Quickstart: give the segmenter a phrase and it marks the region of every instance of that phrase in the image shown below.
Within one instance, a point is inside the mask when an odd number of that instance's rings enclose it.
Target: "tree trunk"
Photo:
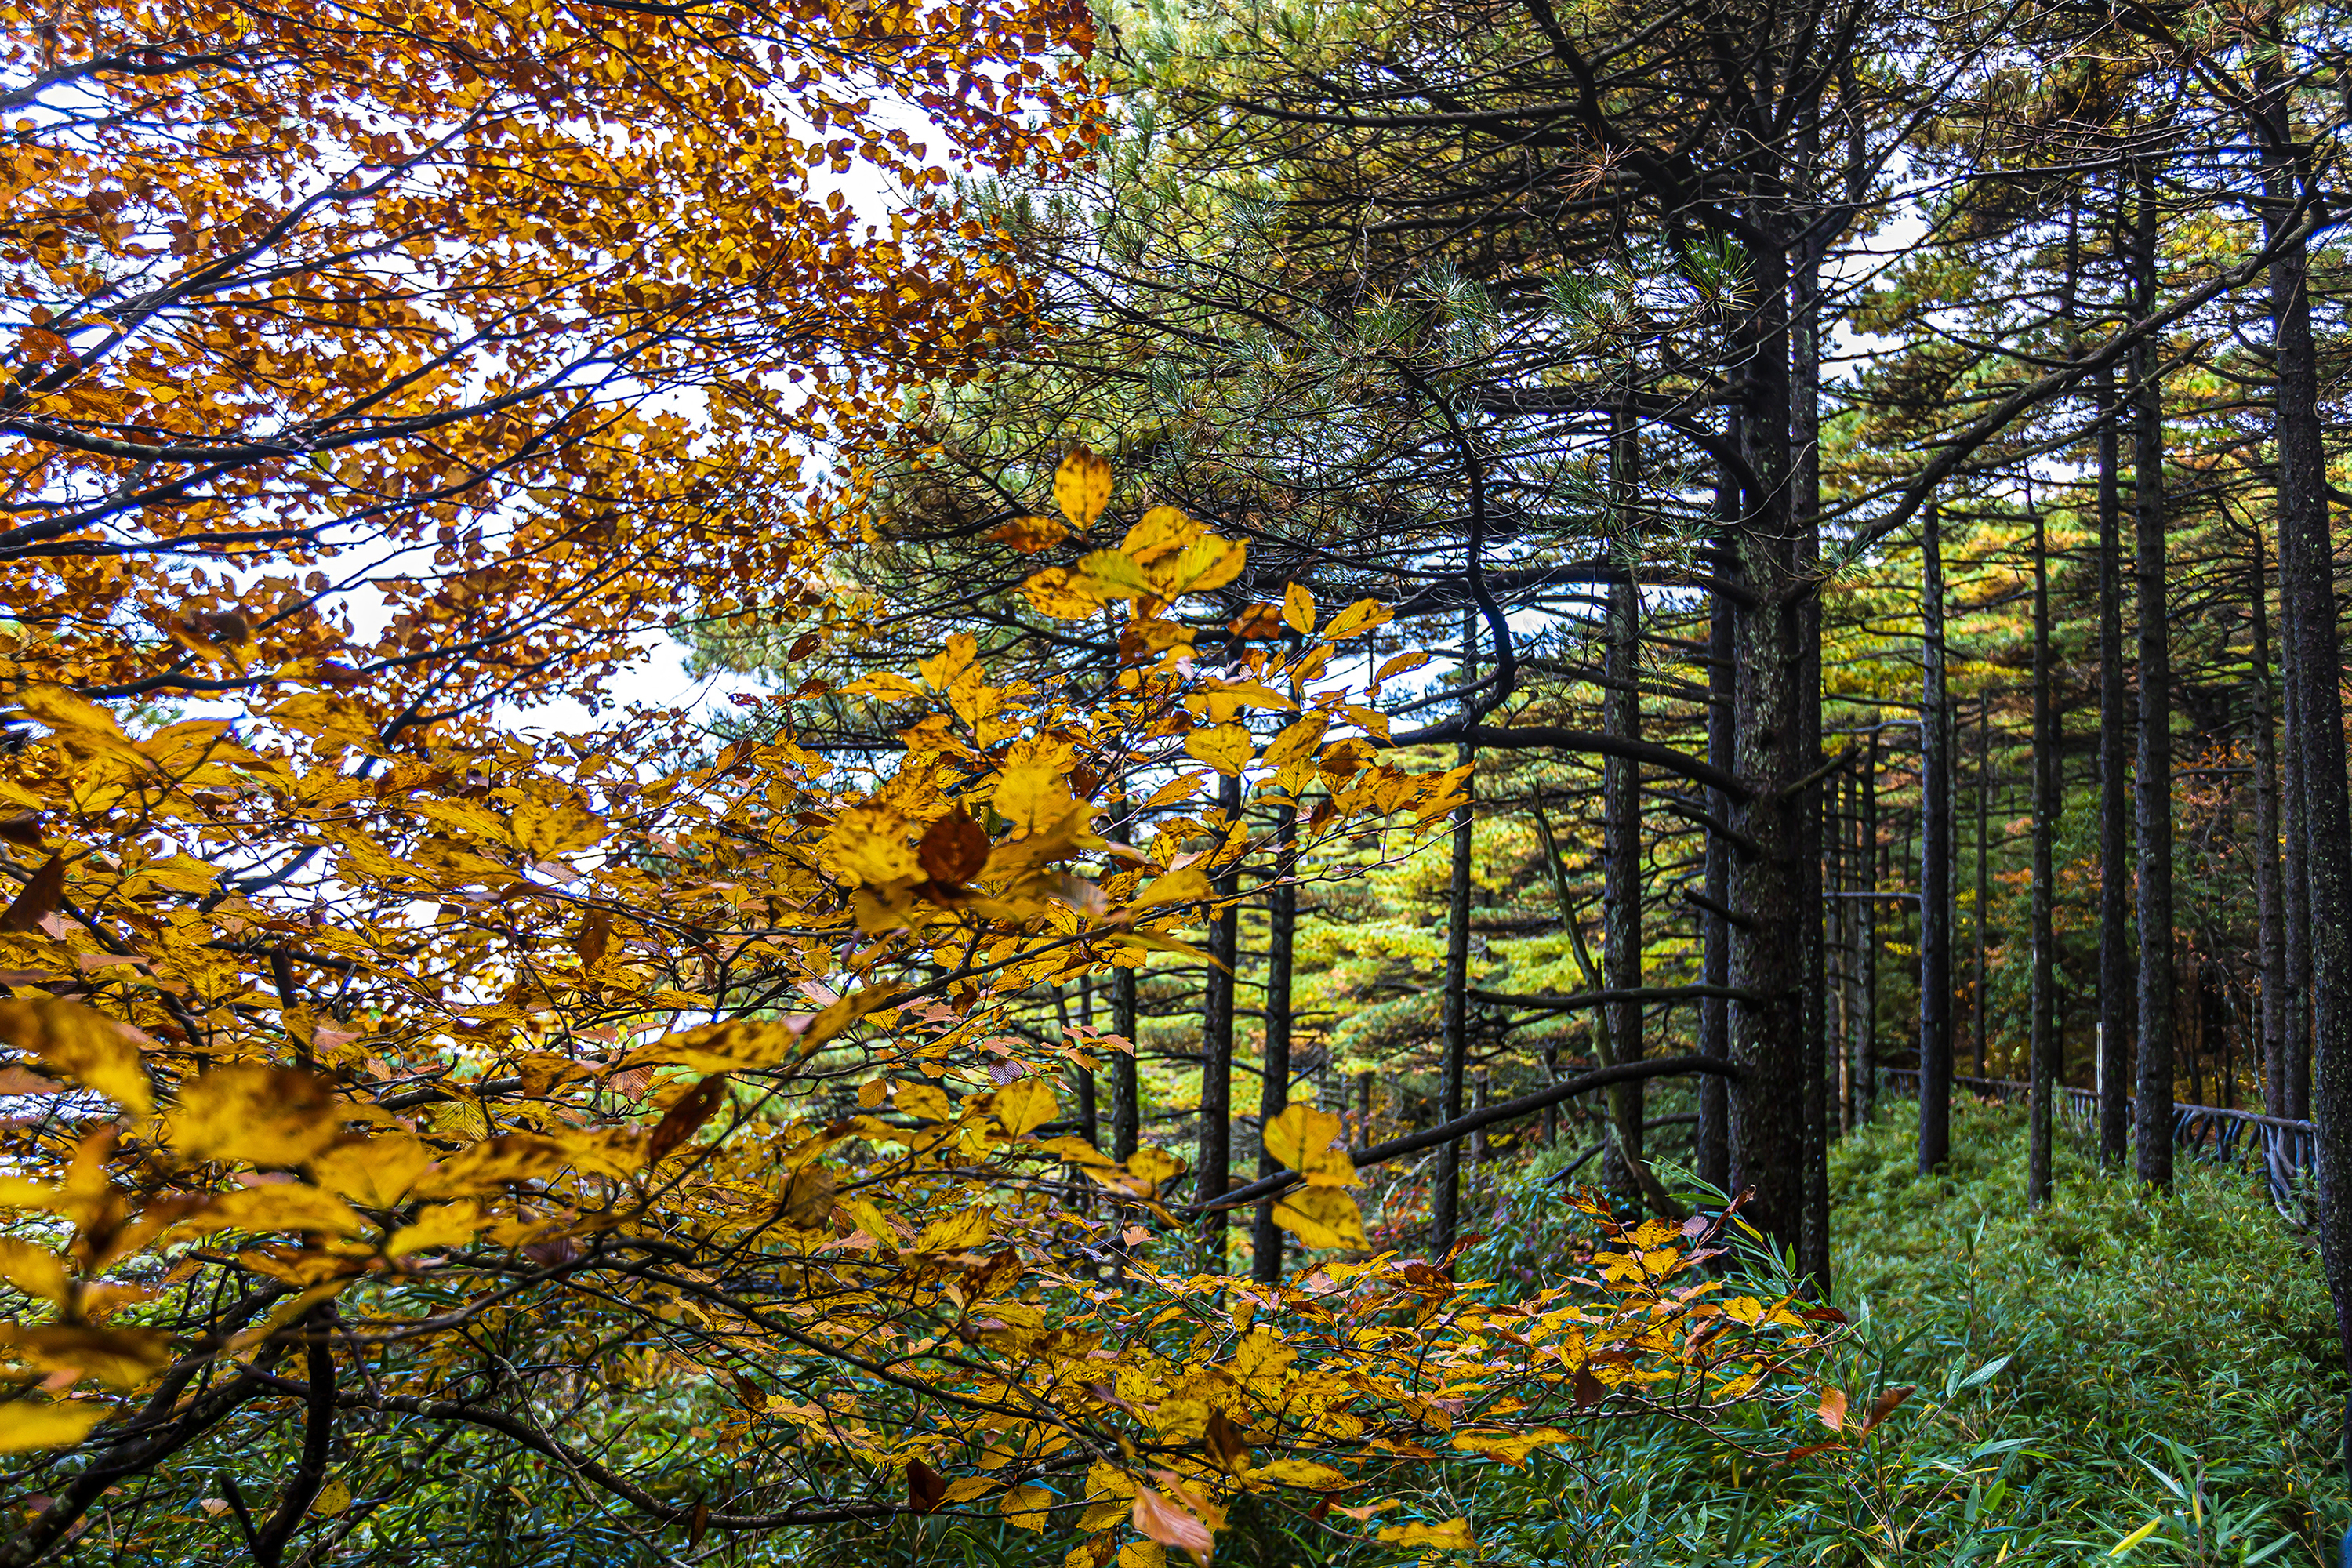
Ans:
[[[1879,713],[1873,709],[1861,782],[1861,867],[1864,897],[1859,900],[1860,998],[1853,1045],[1858,1123],[1866,1125],[1874,1120],[1877,1087],[1876,1024],[1878,1006],[1880,891],[1882,854],[1877,792],[1880,751]]]
[[[1735,607],[1735,750],[1747,796],[1737,805],[1734,826],[1755,847],[1735,857],[1731,905],[1745,921],[1733,943],[1730,1059],[1743,1072],[1729,1094],[1730,1187],[1756,1191],[1744,1215],[1759,1232],[1793,1252],[1802,1243],[1805,1077],[1802,987],[1805,981],[1804,923],[1819,912],[1803,902],[1809,886],[1801,862],[1805,727],[1801,710],[1808,666],[1801,646],[1811,585],[1800,574],[1789,493],[1790,420],[1787,250],[1767,236],[1748,244],[1746,268],[1750,313],[1741,323],[1733,379],[1742,395],[1741,440],[1747,472],[1737,561],[1747,594]]]
[[[1733,600],[1719,593],[1711,600],[1707,669],[1707,761],[1725,772],[1735,768],[1735,615]],[[1728,921],[1712,910],[1728,907],[1731,894],[1731,846],[1721,835],[1705,834],[1704,860],[1705,892],[1713,907],[1702,916],[1703,981],[1710,986],[1728,986],[1731,971],[1732,933]],[[1719,1191],[1729,1192],[1728,1087],[1722,1076],[1709,1073],[1700,1078],[1695,1155],[1698,1178]],[[1699,1054],[1719,1061],[1729,1058],[1729,1003],[1719,994],[1699,1003]],[[1717,541],[1727,555],[1736,552],[1740,493],[1729,466],[1718,469],[1717,516],[1722,527]],[[1710,790],[1708,802],[1718,821],[1729,821],[1732,803],[1722,790]],[[1736,446],[1739,440],[1736,409],[1727,438]]]
[[[1991,759],[1990,727],[1990,699],[1989,695],[1979,698],[1977,793],[1975,824],[1975,882],[1973,924],[1973,967],[1971,1016],[1973,1075],[1980,1079],[1988,1077],[1988,965],[1987,919],[1990,898],[1989,858],[1989,820]]]
[[[1851,770],[1843,770],[1832,782],[1823,816],[1826,848],[1823,866],[1827,885],[1824,917],[1828,923],[1827,947],[1833,959],[1825,1040],[1834,1042],[1834,1061],[1827,1068],[1838,1133],[1851,1132],[1853,1123],[1853,1092],[1851,1055],[1843,1046],[1851,1038],[1854,1009],[1853,922],[1857,900],[1853,864],[1854,807],[1858,785]]]
[[[1126,1041],[1129,1048],[1112,1056],[1112,1154],[1123,1163],[1137,1152],[1139,1132],[1139,1102],[1137,1053],[1139,1048],[1137,973],[1132,967],[1115,967],[1111,973],[1111,1030]],[[1116,836],[1126,841],[1134,832],[1131,805],[1121,781]]]
[[[1467,991],[1473,838],[1471,781],[1465,780],[1464,803],[1454,813],[1447,910],[1447,943],[1442,1002],[1442,1068],[1440,1121],[1452,1121],[1463,1114],[1468,1034]],[[1452,1253],[1458,1235],[1461,1149],[1459,1142],[1449,1142],[1440,1148],[1436,1173],[1431,1254],[1440,1260]],[[1476,622],[1475,611],[1465,611],[1462,631],[1462,675],[1465,687],[1475,680]],[[1474,764],[1475,751],[1465,742],[1457,747],[1457,766]]]
[[[2305,245],[2285,237],[2296,213],[2275,197],[2302,195],[2300,179],[2283,192],[2281,175],[2307,175],[2283,95],[2273,94],[2266,106],[2273,155],[2271,199],[2263,205],[2266,231],[2279,246],[2270,271],[2275,350],[2282,634],[2290,700],[2287,749],[2300,771],[2312,1026],[2310,1112],[2316,1128],[2317,1228],[2346,1363],[2352,1366],[2352,802],[2347,800],[2335,556],[2327,507],[2326,462],[2317,391]],[[2352,1442],[2347,1442],[2347,1468],[2352,1468]]]
[[[2311,902],[2308,872],[2308,828],[2302,750],[2294,739],[2301,733],[2301,695],[2287,668],[2292,661],[2282,626],[2283,723],[2282,786],[2284,840],[2283,858],[2283,931],[2285,948],[2285,985],[2282,994],[2283,1037],[2290,1117],[2300,1121],[2311,1118],[2312,1019]],[[2287,592],[2282,569],[2282,617]]]
[[[1643,845],[1640,772],[1633,759],[1612,755],[1603,759],[1603,985],[1612,990],[1630,992],[1641,987],[1643,969]],[[1610,734],[1638,741],[1641,734],[1639,591],[1633,575],[1640,555],[1628,504],[1633,478],[1631,419],[1620,412],[1611,445],[1615,538],[1622,577],[1609,586],[1604,666],[1604,729]],[[1633,1081],[1610,1087],[1610,1129],[1604,1139],[1603,1187],[1620,1214],[1640,1214],[1643,1201],[1635,1164],[1645,1157],[1642,1139],[1645,1100],[1641,1083]],[[1609,1035],[1618,1061],[1632,1061],[1643,1056],[1643,1007],[1638,999],[1610,1005]]]
[[[2102,1164],[2120,1165],[2126,1145],[2129,1051],[2137,1028],[2130,919],[2131,890],[2127,783],[2131,722],[2123,639],[2118,406],[2113,373],[2104,368],[2095,374],[2095,394],[2099,412],[2097,440],[2097,504],[2099,532],[2101,868],[2099,919],[2098,1149]]]
[[[1268,944],[1263,1039],[1258,1175],[1265,1178],[1283,1168],[1265,1149],[1265,1130],[1288,1106],[1291,1072],[1293,967],[1297,893],[1293,867],[1297,828],[1297,803],[1286,800],[1278,809],[1276,871],[1268,903]],[[1253,1278],[1263,1284],[1280,1280],[1284,1253],[1283,1233],[1273,1218],[1272,1199],[1257,1205],[1253,1230]]]
[[[1809,782],[1797,801],[1796,874],[1802,921],[1801,1037],[1804,1152],[1802,1228],[1798,1264],[1815,1298],[1826,1300],[1831,1288],[1828,1152],[1827,959],[1823,927],[1821,700],[1821,599],[1817,576],[1820,544],[1820,238],[1806,240],[1795,275],[1791,394],[1797,580],[1804,585],[1798,605],[1797,670],[1800,769]],[[1801,110],[1802,167],[1817,168],[1818,97]]]
[[[1918,955],[1919,1085],[1917,1165],[1921,1174],[1932,1174],[1948,1162],[1950,1098],[1952,1086],[1951,966],[1952,777],[1945,638],[1945,591],[1938,510],[1932,506],[1926,511],[1923,531],[1923,687],[1919,718],[1921,799],[1919,867],[1920,919]]]
[[[2274,726],[2268,605],[2268,575],[2265,568],[2263,530],[2253,530],[2250,603],[2252,641],[2250,675],[2254,724],[2254,878],[2256,889],[2261,994],[2256,1016],[2260,1037],[2256,1052],[2266,1114],[2290,1118],[2285,1044],[2286,963],[2281,886],[2278,758]]]
[[[2139,1028],[2134,1131],[2136,1173],[2143,1183],[2168,1189],[2171,1183],[2174,1056],[2174,987],[2169,631],[2167,600],[2161,388],[2157,384],[2160,345],[2145,336],[2130,350],[2134,458],[2135,566],[2139,732],[2136,783]],[[2135,168],[2134,272],[2138,316],[2153,313],[2157,289],[2157,221],[2153,170],[2144,163]]]
[[[2059,1066],[2054,1012],[2053,847],[2062,799],[2059,776],[2061,739],[2053,695],[2046,522],[2038,508],[2033,514],[2033,713],[2031,913],[2032,974],[2029,1054],[2030,1106],[2029,1207],[2039,1208],[2050,1202],[2053,1184],[2053,1100]]]
[[[1202,1040],[1202,1075],[1199,1109],[1197,1196],[1202,1203],[1214,1203],[1230,1186],[1231,1148],[1231,1078],[1234,1029],[1234,971],[1237,962],[1239,867],[1236,861],[1219,871],[1213,885],[1222,904],[1210,923],[1208,952],[1211,962],[1207,982]],[[1227,1213],[1219,1209],[1203,1215],[1202,1233],[1203,1266],[1208,1272],[1222,1273],[1226,1268]],[[1241,781],[1236,775],[1220,779],[1219,800],[1225,825],[1239,821],[1241,811]]]

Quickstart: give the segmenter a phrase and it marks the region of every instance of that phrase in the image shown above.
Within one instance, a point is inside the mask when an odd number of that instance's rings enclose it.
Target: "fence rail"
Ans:
[[[2260,1163],[2274,1202],[2284,1207],[2305,1196],[2316,1155],[2314,1123],[2231,1109],[2175,1103],[2171,1135],[2176,1147],[2194,1159],[2225,1166],[2252,1162]],[[2095,1135],[2099,1114],[2095,1090],[2056,1085],[2053,1109],[2063,1121]],[[1953,1088],[2004,1103],[2021,1103],[2028,1099],[2032,1086],[2022,1081],[1954,1076]],[[1894,1092],[1916,1099],[1919,1091],[1917,1068],[1882,1069],[1882,1084]]]

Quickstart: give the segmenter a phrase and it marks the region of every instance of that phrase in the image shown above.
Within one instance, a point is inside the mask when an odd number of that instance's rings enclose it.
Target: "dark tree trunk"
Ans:
[[[1819,776],[1822,763],[1820,634],[1821,600],[1816,575],[1820,547],[1820,238],[1807,239],[1795,275],[1791,397],[1797,577],[1805,585],[1797,607],[1798,703],[1800,768],[1810,782],[1798,801],[1796,859],[1802,948],[1801,1038],[1804,1153],[1802,1230],[1797,1264],[1816,1299],[1827,1300],[1831,1287],[1828,1146],[1827,967],[1822,893],[1823,793]],[[1815,170],[1819,98],[1802,110],[1802,167]]]
[[[2033,514],[2033,550],[2032,790],[2031,896],[2032,960],[2029,1058],[2030,1106],[2029,1206],[2038,1208],[2049,1203],[2053,1183],[2053,1105],[2054,1086],[2060,1075],[2054,1013],[2053,847],[2062,798],[2059,787],[2061,738],[2052,689],[2053,679],[2045,519],[2038,508]]]
[[[2170,690],[2161,390],[2157,382],[2160,345],[2143,336],[2130,352],[2134,459],[2135,566],[2139,732],[2136,783],[2139,1028],[2134,1131],[2136,1172],[2142,1182],[2163,1188],[2171,1185],[2174,1055],[2174,988]],[[2157,220],[2153,171],[2143,163],[2135,170],[2134,279],[2138,316],[2153,313],[2156,293]]]
[[[1988,1077],[1988,963],[1987,921],[1990,894],[1989,857],[1989,821],[1991,762],[1990,726],[1990,698],[1980,697],[1975,825],[1975,879],[1973,925],[1973,967],[1971,1016],[1973,1075],[1980,1079]]]
[[[1743,1072],[1729,1095],[1730,1186],[1756,1191],[1745,1215],[1760,1232],[1791,1251],[1801,1246],[1804,1182],[1803,930],[1818,909],[1805,907],[1803,804],[1811,795],[1804,787],[1803,680],[1809,667],[1801,645],[1811,584],[1801,578],[1789,496],[1790,418],[1787,250],[1767,237],[1747,247],[1747,278],[1752,311],[1741,324],[1733,379],[1742,393],[1741,437],[1747,471],[1738,563],[1747,594],[1735,609],[1735,750],[1747,796],[1737,805],[1734,826],[1755,847],[1735,857],[1732,906],[1745,921],[1733,943],[1730,1059]]]
[[[1093,1069],[1073,1064],[1069,1069],[1076,1102],[1076,1114],[1079,1134],[1087,1143],[1098,1146],[1099,1123],[1097,1089]],[[1061,1027],[1064,1046],[1085,1050],[1088,1047],[1084,1034],[1073,1035],[1066,994],[1057,987],[1055,994],[1057,1022]],[[1090,1007],[1086,1002],[1086,981],[1082,977],[1079,1023],[1087,1023]]]
[[[1919,720],[1921,797],[1918,890],[1920,895],[1918,963],[1919,1045],[1918,1171],[1931,1174],[1948,1162],[1950,1099],[1952,1087],[1951,971],[1952,776],[1945,637],[1945,590],[1938,511],[1931,506],[1926,513],[1923,530],[1923,686]]]
[[[2265,105],[2273,162],[2263,222],[2277,248],[2270,271],[2275,352],[2282,636],[2290,700],[2287,749],[2300,773],[2312,1025],[2310,1115],[2316,1127],[2317,1229],[2346,1364],[2352,1365],[2352,803],[2347,796],[2335,565],[2305,243],[2291,237],[2297,215],[2305,178],[2307,150],[2295,144],[2284,95],[2273,93]],[[2352,1469],[2352,1440],[2345,1454]]]
[[[2095,392],[2100,414],[2097,435],[2097,504],[2099,532],[2101,868],[2099,921],[2098,1149],[2102,1164],[2120,1165],[2126,1147],[2130,1049],[2137,1028],[2130,917],[2132,897],[2127,759],[2132,725],[2122,629],[2122,571],[2117,396],[2112,372],[2103,369],[2095,375]]]
[[[2302,752],[2294,739],[2301,733],[2301,694],[2291,678],[2283,679],[2282,799],[2284,832],[2283,860],[2283,931],[2285,946],[2285,984],[2282,994],[2283,1037],[2290,1117],[2298,1120],[2311,1119],[2312,1049],[2312,978],[2308,826]],[[2293,654],[2282,646],[2282,675],[2288,678]],[[2282,570],[2282,615],[2287,591]]]
[[[1268,945],[1264,1019],[1258,1174],[1266,1177],[1283,1167],[1265,1152],[1264,1131],[1288,1105],[1291,1076],[1292,988],[1297,888],[1292,872],[1297,825],[1297,805],[1286,801],[1278,808],[1276,870],[1268,902]],[[1254,1279],[1262,1283],[1277,1283],[1282,1274],[1284,1235],[1273,1218],[1273,1200],[1258,1204],[1253,1229]]]
[[[1136,970],[1121,966],[1111,972],[1111,1030],[1127,1043],[1128,1049],[1114,1053],[1111,1059],[1112,1089],[1111,1133],[1113,1156],[1123,1163],[1137,1152],[1139,1132],[1139,1105],[1137,1053],[1139,1047],[1138,992]],[[1131,807],[1122,782],[1114,836],[1125,842],[1133,833]]]
[[[1207,981],[1202,1039],[1202,1079],[1199,1105],[1197,1196],[1202,1203],[1214,1203],[1231,1185],[1231,1079],[1234,1030],[1234,969],[1237,963],[1239,867],[1236,862],[1220,871],[1213,884],[1221,903],[1210,924],[1208,949],[1211,963]],[[1228,1214],[1219,1209],[1203,1216],[1202,1237],[1204,1268],[1219,1274],[1225,1270]],[[1238,821],[1241,809],[1241,780],[1227,776],[1220,782],[1219,803],[1227,823]]]
[[[1712,766],[1727,772],[1735,767],[1735,616],[1732,599],[1719,593],[1711,601],[1707,668],[1707,758]],[[1719,1075],[1706,1074],[1699,1080],[1696,1161],[1697,1177],[1717,1190],[1729,1191],[1728,1086]],[[1727,921],[1711,909],[1703,915],[1703,981],[1710,986],[1727,986],[1731,972],[1731,931]],[[1721,835],[1705,835],[1704,863],[1705,891],[1714,909],[1728,908],[1731,892],[1731,846]],[[1699,1011],[1699,1054],[1718,1061],[1729,1058],[1729,1003],[1717,994],[1702,1000]],[[1727,465],[1718,472],[1717,515],[1723,528],[1718,542],[1727,555],[1737,551],[1736,528],[1740,508],[1740,492]],[[1722,790],[1710,790],[1708,802],[1718,821],[1729,820],[1732,802]],[[1736,413],[1727,439],[1738,444]]]
[[[1642,985],[1643,912],[1643,843],[1640,770],[1635,761],[1613,755],[1603,760],[1603,984],[1612,990],[1632,991]],[[1616,517],[1614,530],[1622,577],[1609,587],[1604,666],[1604,729],[1610,734],[1635,741],[1641,736],[1639,591],[1633,578],[1639,558],[1639,537],[1629,510],[1633,462],[1631,419],[1620,414],[1612,442],[1612,463]],[[1611,1112],[1603,1158],[1603,1187],[1621,1214],[1639,1214],[1643,1201],[1635,1163],[1644,1159],[1642,1135],[1645,1098],[1639,1081],[1612,1086],[1607,1092]],[[1609,1005],[1608,1037],[1617,1061],[1637,1060],[1643,1053],[1642,1003],[1631,999]]]
[[[1874,709],[1862,773],[1860,815],[1862,890],[1865,896],[1858,900],[1860,1000],[1853,1049],[1858,1121],[1864,1125],[1874,1120],[1877,1089],[1876,1026],[1878,1005],[1881,846],[1877,792],[1880,750],[1879,714]]]
[[[1851,1055],[1844,1044],[1851,1039],[1855,1002],[1853,941],[1856,886],[1853,872],[1853,825],[1858,786],[1852,769],[1844,769],[1832,778],[1823,818],[1826,847],[1823,863],[1827,883],[1824,917],[1828,923],[1827,947],[1832,960],[1826,1040],[1834,1058],[1827,1069],[1836,1129],[1840,1136],[1853,1130],[1854,1108]]]
[[[1468,1036],[1467,988],[1473,838],[1472,781],[1465,781],[1464,802],[1454,814],[1447,910],[1447,944],[1442,1003],[1442,1067],[1440,1121],[1452,1121],[1463,1114]],[[1458,1236],[1461,1144],[1450,1142],[1439,1150],[1434,1193],[1432,1256],[1442,1259],[1452,1252]],[[1475,680],[1476,622],[1474,612],[1465,612],[1462,630],[1462,673],[1465,686]],[[1457,765],[1474,764],[1475,750],[1465,743],[1457,747]]]
[[[2290,1118],[2284,1031],[2286,969],[2280,863],[2279,784],[2268,610],[2268,574],[2265,567],[2263,530],[2253,530],[2250,602],[2252,643],[2250,677],[2254,734],[2254,876],[2257,907],[2260,985],[2257,1058],[2266,1114]]]

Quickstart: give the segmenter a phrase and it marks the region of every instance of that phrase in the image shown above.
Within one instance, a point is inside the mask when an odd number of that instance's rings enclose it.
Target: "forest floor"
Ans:
[[[2085,1150],[2062,1139],[2055,1201],[2038,1215],[2024,1205],[2025,1132],[2021,1112],[1972,1102],[1954,1108],[1952,1167],[1940,1181],[1921,1182],[1903,1109],[1838,1145],[1832,1159],[1837,1303],[1855,1320],[1832,1374],[1857,1413],[1896,1386],[1915,1390],[1864,1443],[1786,1462],[1775,1458],[1829,1439],[1810,1396],[1749,1411],[1738,1449],[1669,1422],[1605,1422],[1588,1446],[1536,1457],[1525,1469],[1469,1460],[1384,1477],[1383,1493],[1408,1496],[1412,1518],[1472,1520],[1486,1568],[1827,1568],[2104,1563],[2336,1568],[2335,1542],[2352,1515],[2335,1457],[2344,1393],[2330,1310],[2316,1265],[2251,1173],[2187,1166],[2168,1198],[2094,1171]],[[1459,1271],[1512,1294],[1557,1280],[1583,1234],[1546,1174],[1559,1157],[1539,1152],[1530,1163],[1493,1165],[1476,1204],[1486,1232]],[[940,1530],[849,1533],[805,1542],[803,1563],[837,1568],[958,1563],[975,1568],[1053,1568],[1070,1544],[989,1523]],[[1241,1505],[1217,1542],[1215,1568],[1389,1568],[1411,1554]]]
[[[1657,1568],[1722,1564],[2090,1563],[2336,1565],[2335,1540],[2351,1515],[2335,1456],[2345,1391],[2329,1305],[2316,1263],[2250,1173],[2189,1165],[2168,1198],[2095,1171],[2086,1149],[2062,1139],[2055,1201],[2040,1215],[2024,1205],[2025,1131],[2021,1111],[1975,1103],[1955,1108],[1952,1167],[1940,1181],[1916,1177],[1914,1133],[1898,1113],[1841,1142],[1833,1156],[1835,1301],[1856,1320],[1838,1378],[1856,1412],[1885,1389],[1916,1385],[1906,1404],[1862,1447],[1779,1466],[1727,1455],[1676,1430],[1610,1434],[1582,1460],[1482,1477],[1452,1500],[1478,1524],[1491,1563]],[[1546,1254],[1540,1156],[1526,1174],[1504,1178],[1481,1262],[1506,1279]],[[1830,1436],[1815,1415],[1794,1409],[1755,1422],[1754,1452],[1820,1443]]]

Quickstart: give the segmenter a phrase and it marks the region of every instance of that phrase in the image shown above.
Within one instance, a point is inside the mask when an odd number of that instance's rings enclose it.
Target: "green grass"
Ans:
[[[2081,1151],[2063,1148],[2055,1201],[2038,1215],[2023,1205],[2024,1128],[2019,1112],[1972,1104],[1956,1109],[1951,1168],[1937,1180],[1916,1177],[1911,1129],[1890,1121],[1842,1142],[1832,1158],[1835,1300],[1856,1318],[1834,1375],[1858,1411],[1878,1392],[1906,1384],[1917,1390],[1861,1448],[1770,1466],[1671,1428],[1611,1427],[1587,1453],[1522,1474],[1496,1469],[1433,1489],[1426,1507],[1467,1512],[1488,1540],[1487,1562],[1568,1566],[2099,1563],[2143,1524],[2156,1528],[2115,1561],[2162,1564],[2327,1563],[2348,1515],[2335,1446],[2344,1391],[2331,1313],[2318,1270],[2249,1175],[2189,1166],[2168,1198],[2090,1170]],[[1507,1279],[1548,1248],[1542,1209],[1525,1177],[1504,1182],[1486,1260]],[[1742,1439],[1756,1453],[1822,1441],[1827,1432],[1804,1404],[1756,1413]]]

